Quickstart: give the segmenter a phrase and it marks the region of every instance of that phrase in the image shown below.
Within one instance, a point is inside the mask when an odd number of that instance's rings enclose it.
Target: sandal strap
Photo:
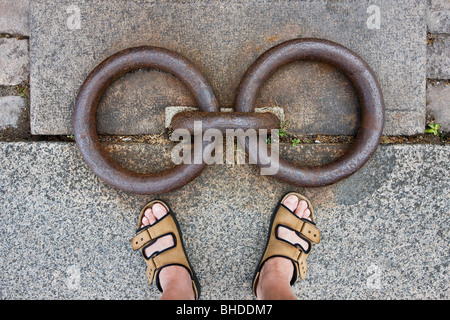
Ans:
[[[273,257],[281,256],[289,259],[293,262],[294,268],[294,273],[291,281],[291,285],[296,281],[298,277],[305,280],[308,269],[306,260],[312,247],[312,243],[320,243],[321,235],[314,222],[304,218],[300,218],[293,212],[281,203],[280,203],[276,209],[275,217],[270,232],[269,239],[262,259],[261,260],[254,278],[253,288],[256,296],[256,286],[259,279],[259,272],[264,262]],[[300,245],[295,245],[287,241],[277,237],[278,227],[285,227],[294,231],[295,232],[308,243],[308,250],[305,251]]]
[[[147,266],[146,274],[149,284],[155,282],[159,290],[162,292],[162,289],[159,283],[159,272],[168,265],[178,265],[187,269],[191,277],[196,300],[200,295],[200,286],[196,276],[191,268],[185,252],[181,238],[181,232],[173,212],[167,204],[160,200],[153,200],[146,205],[141,211],[138,221],[138,229],[135,236],[131,240],[133,250],[140,250]],[[151,208],[156,203],[161,203],[167,210],[167,214],[153,224],[140,229],[146,208]],[[174,242],[173,246],[165,249],[160,252],[155,252],[149,258],[145,254],[145,250],[160,238],[171,234]]]
[[[152,258],[150,259],[146,260],[147,268],[146,272],[146,276],[148,280],[149,285],[150,284],[153,282],[155,274],[155,272],[157,269],[155,264]]]
[[[299,256],[296,263],[297,274],[297,278],[299,275],[301,279],[304,280],[306,279],[306,276],[308,269],[306,260],[308,256],[309,255],[303,252],[299,255]]]
[[[146,275],[148,279],[150,285],[154,280],[158,270],[169,265],[179,265],[183,266],[192,274],[189,264],[182,246],[180,236],[179,236],[177,227],[171,212],[164,216],[164,217],[153,224],[139,230],[136,235],[132,240],[132,247],[134,251],[140,249],[147,265]],[[150,246],[159,238],[167,235],[171,235],[174,241],[174,245],[167,249],[148,258],[145,255],[145,249]]]
[[[148,279],[148,283],[151,284],[155,280],[155,276],[159,270],[167,266],[172,265],[180,265],[186,268],[189,272],[192,278],[192,272],[190,267],[181,245],[177,245],[173,247],[155,255],[145,260],[147,265],[146,275]]]
[[[264,261],[272,257],[277,256],[282,256],[288,258],[292,260],[297,261],[297,260],[303,251],[298,247],[293,245],[290,243],[284,240],[276,239],[277,240],[270,241],[266,249],[264,260]]]
[[[287,208],[284,205],[280,204],[277,215],[273,224],[275,228],[279,225],[287,227],[295,231],[304,238],[305,238],[317,244],[320,243],[321,237],[320,232],[312,221],[308,220],[309,219],[300,218]]]
[[[266,250],[266,260],[273,256],[282,255],[291,259],[296,269],[292,280],[292,284],[299,277],[303,280],[305,280],[308,269],[306,261],[312,247],[311,242],[318,244],[321,239],[321,234],[313,222],[307,219],[300,218],[282,204],[280,204],[273,225],[273,229],[271,234],[272,240],[269,244]],[[309,244],[308,249],[305,251],[301,248],[281,239],[276,236],[277,230],[279,226],[287,227],[293,230]]]
[[[169,265],[181,265],[185,267],[192,273],[189,267],[189,264],[183,249],[180,243],[177,243],[175,246],[161,253],[156,255],[152,258],[157,270]]]
[[[132,249],[137,250],[142,248],[147,245],[154,240],[165,234],[169,233],[173,230],[177,230],[176,225],[173,219],[171,212],[167,213],[162,219],[158,220],[155,224],[145,227],[139,230],[132,240]]]

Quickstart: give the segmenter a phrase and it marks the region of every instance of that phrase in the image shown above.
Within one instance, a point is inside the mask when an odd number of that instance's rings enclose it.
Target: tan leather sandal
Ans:
[[[269,236],[266,244],[266,248],[255,272],[253,280],[253,289],[255,296],[261,268],[266,261],[273,257],[284,257],[292,261],[294,268],[294,273],[290,283],[292,286],[300,276],[304,281],[307,273],[307,265],[306,260],[311,250],[312,243],[319,243],[321,238],[320,232],[316,227],[314,213],[310,201],[304,196],[294,192],[290,192],[283,196],[275,209],[271,219]],[[306,201],[311,212],[310,221],[308,219],[300,218],[282,203],[289,195],[295,195],[301,200]],[[278,229],[281,225],[282,226],[295,231],[297,235],[308,243],[308,249],[304,250],[299,244],[294,245],[287,241],[277,237]]]
[[[159,272],[165,267],[172,265],[178,265],[186,268],[191,277],[196,300],[200,298],[200,286],[197,278],[188,260],[184,247],[179,226],[174,213],[167,204],[160,200],[154,200],[149,203],[141,210],[137,228],[136,235],[132,240],[132,247],[134,251],[140,249],[147,266],[146,276],[150,285],[154,281],[159,291],[163,291],[159,282]],[[145,210],[152,207],[156,203],[160,203],[167,209],[168,213],[162,218],[151,225],[140,228]],[[171,234],[174,240],[174,245],[159,252],[155,252],[149,258],[145,254],[145,249],[153,244],[158,238]]]

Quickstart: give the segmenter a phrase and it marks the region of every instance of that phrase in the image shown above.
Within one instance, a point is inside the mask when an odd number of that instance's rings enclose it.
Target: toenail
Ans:
[[[287,201],[298,201],[298,198],[292,195],[288,197],[284,200]]]

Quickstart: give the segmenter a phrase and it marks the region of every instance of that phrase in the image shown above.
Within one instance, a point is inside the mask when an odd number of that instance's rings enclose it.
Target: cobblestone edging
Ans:
[[[29,23],[29,0],[2,0],[0,3],[0,140],[22,140],[30,137],[29,105],[29,97],[28,93],[30,72],[29,43],[30,30]]]
[[[446,132],[450,131],[450,43],[450,1],[446,0],[428,0],[427,15],[427,23],[429,35],[429,39],[427,49],[427,114],[431,115],[435,120],[435,122],[441,124],[441,129]]]

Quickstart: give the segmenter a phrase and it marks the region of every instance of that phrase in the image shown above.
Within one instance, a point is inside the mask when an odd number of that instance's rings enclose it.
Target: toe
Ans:
[[[146,216],[145,215],[142,219],[142,226],[140,227],[144,227],[150,225],[150,222]]]
[[[168,211],[167,210],[163,205],[159,203],[155,203],[152,208],[153,213],[156,218],[157,219],[159,220],[160,219],[166,215]]]
[[[283,202],[283,204],[290,210],[294,212],[296,209],[298,205],[298,197],[294,195],[289,195]]]
[[[146,217],[151,225],[155,223],[157,219],[156,218],[151,208],[147,208],[144,213],[144,217]]]
[[[310,220],[310,217],[311,213],[310,209],[306,209],[303,214],[303,218],[305,218],[309,220]]]
[[[144,215],[142,218],[141,224],[140,228],[142,228],[152,224],[156,221],[156,219],[153,214],[151,209],[149,208],[145,210]]]
[[[295,214],[300,217],[304,217],[304,214],[306,210],[310,210],[308,208],[308,204],[305,200],[301,200],[298,205],[295,211]]]

